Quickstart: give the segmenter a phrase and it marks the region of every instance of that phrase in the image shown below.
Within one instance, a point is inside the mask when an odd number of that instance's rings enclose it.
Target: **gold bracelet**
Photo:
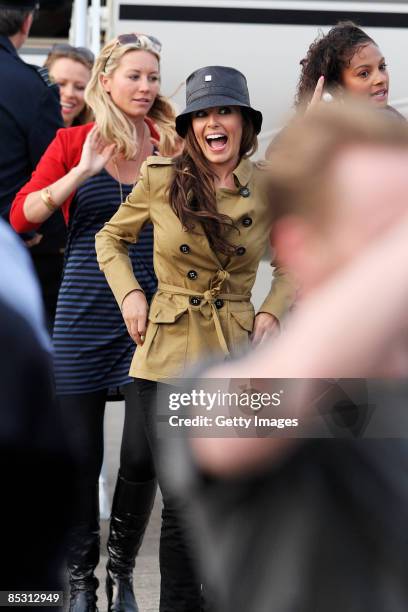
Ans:
[[[59,209],[59,207],[54,201],[51,194],[50,190],[47,186],[46,188],[42,189],[40,193],[40,195],[41,199],[48,209],[52,212],[54,212]]]

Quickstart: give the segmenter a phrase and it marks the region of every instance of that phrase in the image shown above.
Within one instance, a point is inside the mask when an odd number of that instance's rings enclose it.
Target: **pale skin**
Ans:
[[[192,123],[194,134],[204,156],[210,163],[215,175],[215,185],[217,189],[224,188],[236,190],[233,173],[239,162],[239,152],[242,135],[243,125],[242,115],[238,106],[225,106],[205,109],[193,114]],[[148,304],[142,291],[136,290],[128,294],[122,302],[122,313],[129,332],[136,344],[143,344],[147,325]],[[273,315],[265,312],[261,312],[256,315],[251,340],[254,346],[261,344],[279,331],[279,323]],[[226,138],[225,144],[215,149],[211,146],[207,138],[212,135],[221,135]]]
[[[135,159],[128,160],[116,152],[116,144],[104,142],[97,125],[91,130],[85,141],[80,162],[64,176],[52,184],[48,186],[54,203],[58,207],[90,177],[96,175],[104,168],[117,180],[117,170],[122,183],[132,184],[137,179],[141,165],[145,158],[153,152],[153,145],[144,119],[154,102],[160,88],[159,65],[156,56],[146,51],[135,50],[127,53],[122,57],[117,68],[108,76],[100,75],[100,84],[109,94],[118,108],[131,120],[135,127],[138,140],[143,144]],[[29,194],[24,203],[24,214],[31,223],[42,223],[53,214],[46,206],[41,198],[41,190]]]
[[[333,189],[332,202],[333,213],[328,225],[323,227],[307,218],[293,215],[277,222],[276,244],[285,265],[294,276],[303,279],[304,295],[292,317],[285,334],[239,361],[210,369],[203,373],[203,378],[294,378],[298,379],[339,378],[406,377],[408,373],[407,329],[408,281],[400,274],[407,259],[408,219],[406,208],[408,189],[407,172],[408,150],[354,147],[338,157],[333,166],[330,178]],[[191,443],[198,461],[208,472],[226,476],[263,468],[265,461],[278,460],[291,450],[294,440],[263,438],[193,438]],[[287,405],[297,406],[299,418],[307,416],[307,394],[311,390],[306,386],[300,396],[289,402],[286,397]],[[306,351],[298,347],[314,347]],[[381,279],[381,291],[379,296],[379,279]]]

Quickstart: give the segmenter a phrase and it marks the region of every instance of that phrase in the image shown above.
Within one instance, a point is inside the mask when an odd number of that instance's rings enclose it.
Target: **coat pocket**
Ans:
[[[154,323],[161,324],[170,324],[174,323],[184,314],[188,311],[188,307],[174,307],[173,305],[162,303],[157,301],[152,303],[149,313],[148,317],[149,321]]]
[[[241,348],[249,345],[249,338],[253,328],[255,314],[253,308],[241,311],[231,311],[231,333],[233,345],[232,349],[234,353],[237,348]]]
[[[142,347],[138,348],[140,359],[144,361],[143,369],[155,372],[160,377],[176,376],[184,367],[187,347],[188,325],[188,307],[176,307],[171,304],[160,302],[156,300],[152,304],[149,312],[146,338]]]

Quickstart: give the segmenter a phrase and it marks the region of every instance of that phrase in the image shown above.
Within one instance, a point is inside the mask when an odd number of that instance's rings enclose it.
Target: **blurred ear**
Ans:
[[[271,232],[271,245],[275,252],[280,266],[283,266],[295,279],[299,284],[302,290],[307,291],[310,287],[314,285],[321,274],[322,260],[322,246],[314,230],[312,225],[301,218],[294,215],[290,215],[283,218],[276,222]]]
[[[28,37],[33,21],[34,15],[34,14],[35,13],[31,13],[25,18],[21,27],[21,32],[24,36]]]

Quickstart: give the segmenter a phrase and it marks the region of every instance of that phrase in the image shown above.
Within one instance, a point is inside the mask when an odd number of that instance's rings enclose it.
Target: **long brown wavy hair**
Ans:
[[[229,255],[235,252],[236,247],[228,241],[225,235],[232,228],[239,232],[232,219],[227,215],[221,214],[217,209],[216,193],[214,181],[215,175],[196,140],[190,120],[185,139],[185,144],[183,153],[175,159],[174,174],[169,190],[170,205],[182,224],[188,231],[194,232],[198,222],[203,229],[213,250]],[[244,107],[240,108],[243,120],[243,131],[239,154],[239,160],[249,157],[257,150],[258,143],[257,136],[250,114]]]

